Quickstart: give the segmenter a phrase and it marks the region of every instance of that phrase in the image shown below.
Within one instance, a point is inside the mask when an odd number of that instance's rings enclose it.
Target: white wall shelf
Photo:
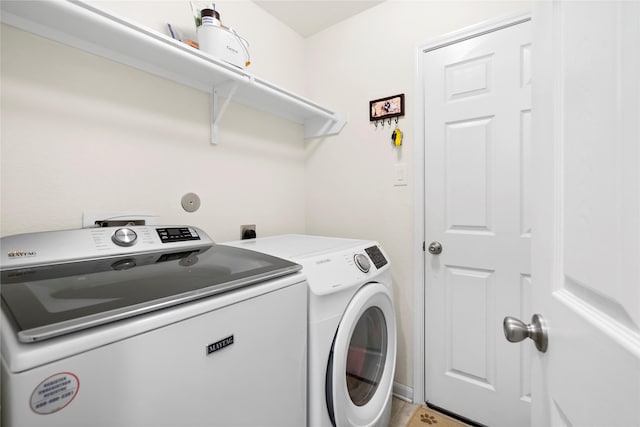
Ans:
[[[160,33],[133,23],[87,4],[77,1],[3,1],[1,3],[1,19],[4,23],[55,41],[116,61],[212,94],[213,103],[212,120],[212,143],[216,142],[217,125],[227,103],[218,109],[217,98],[221,96],[253,108],[268,112],[304,126],[304,137],[309,138],[338,134],[346,123],[346,114],[332,111],[269,82]]]

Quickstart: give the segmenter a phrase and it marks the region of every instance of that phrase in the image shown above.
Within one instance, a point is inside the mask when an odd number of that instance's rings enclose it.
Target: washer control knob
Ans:
[[[369,260],[365,255],[361,254],[355,254],[354,259],[355,263],[359,270],[360,270],[365,273],[369,272],[370,268],[371,265]]]
[[[131,246],[135,244],[137,240],[137,234],[132,230],[128,228],[120,228],[112,235],[112,240],[116,245],[126,247]]]

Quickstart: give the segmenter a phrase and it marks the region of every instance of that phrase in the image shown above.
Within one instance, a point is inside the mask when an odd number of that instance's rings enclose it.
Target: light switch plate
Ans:
[[[396,163],[394,166],[394,186],[407,186],[407,163]]]

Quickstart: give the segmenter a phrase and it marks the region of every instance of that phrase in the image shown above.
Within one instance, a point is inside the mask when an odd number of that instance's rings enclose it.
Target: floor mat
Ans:
[[[428,426],[439,427],[465,427],[466,424],[459,422],[440,413],[424,407],[419,407],[414,414],[406,427],[424,427]]]

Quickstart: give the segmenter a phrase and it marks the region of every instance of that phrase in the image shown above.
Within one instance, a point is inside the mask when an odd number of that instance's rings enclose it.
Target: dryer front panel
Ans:
[[[390,291],[380,283],[369,283],[357,292],[346,308],[336,334],[327,372],[326,390],[328,411],[333,424],[338,427],[349,426],[384,426],[388,424],[396,354],[396,331],[395,316]]]

